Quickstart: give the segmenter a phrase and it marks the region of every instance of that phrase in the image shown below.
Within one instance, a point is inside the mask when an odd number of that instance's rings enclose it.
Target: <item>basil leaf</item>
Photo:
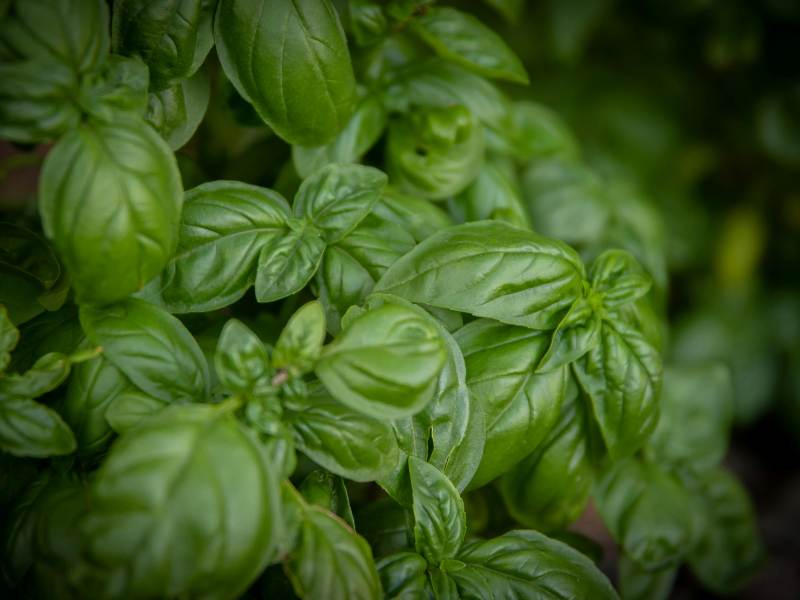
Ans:
[[[309,177],[314,172],[331,163],[357,163],[376,142],[383,132],[387,119],[386,111],[377,95],[368,92],[360,101],[355,111],[345,127],[332,141],[325,145],[312,147],[292,145],[292,160],[298,175],[303,178]]]
[[[379,216],[383,219],[397,224],[411,234],[416,242],[420,242],[436,232],[453,224],[449,216],[435,204],[427,200],[403,193],[390,186],[384,190],[381,200],[374,206],[374,214]]]
[[[259,253],[255,282],[255,292],[257,300],[262,303],[275,301],[298,292],[310,281],[316,272],[324,254],[326,245],[318,230],[302,222],[283,236],[275,236],[268,240]]]
[[[202,63],[213,44],[211,25],[215,2],[208,0],[168,0],[155,3],[144,0],[115,0],[112,24],[112,44],[114,51],[122,54],[139,56],[149,65],[152,91],[160,91],[175,85],[193,74]]]
[[[346,487],[342,478],[322,470],[315,470],[308,474],[299,487],[298,490],[309,503],[326,509],[343,519],[350,528],[355,529],[354,520]]]
[[[446,572],[439,568],[431,567],[428,572],[429,579],[428,596],[432,596],[437,600],[460,600],[460,595],[455,582]]]
[[[79,455],[92,456],[104,450],[110,441],[114,430],[106,418],[107,410],[119,395],[132,387],[126,376],[101,355],[97,359],[76,365],[69,380],[65,397],[60,409],[62,416],[72,429],[76,438]]]
[[[377,567],[386,600],[396,600],[425,597],[426,577],[428,565],[426,560],[418,554],[411,552],[401,552],[383,558],[377,563]]]
[[[119,434],[123,434],[136,426],[145,419],[159,412],[169,405],[138,391],[130,389],[118,394],[111,399],[105,412],[105,418],[112,430]]]
[[[553,333],[549,347],[537,367],[537,371],[543,372],[564,366],[582,357],[598,344],[602,325],[599,310],[592,304],[598,304],[600,299],[590,298],[578,298]]]
[[[370,549],[366,542],[340,519],[329,512],[319,507],[305,505],[301,509],[297,544],[284,567],[297,595],[302,598],[324,598],[332,600],[378,600],[381,596],[380,582]]]
[[[599,239],[605,229],[610,218],[610,207],[602,181],[589,169],[571,159],[554,157],[546,159],[531,161],[522,178],[522,193],[530,215],[533,227],[544,235],[560,239],[571,244],[589,243]]]
[[[535,373],[536,363],[547,347],[547,336],[541,332],[488,320],[476,320],[456,332],[454,337],[463,352],[467,373],[467,385],[485,413],[486,440],[482,458],[470,485],[473,488],[481,486],[507,471],[540,445],[556,424],[567,389],[568,371],[564,368],[541,374]]]
[[[165,270],[162,286],[164,303],[171,312],[202,312],[227,306],[240,298],[255,281],[257,260],[261,251],[272,239],[285,235],[287,221],[290,216],[290,209],[283,196],[271,190],[239,182],[215,181],[203,184],[186,192],[177,251]]]
[[[400,305],[388,303],[367,311],[353,320],[332,343],[324,348],[315,373],[337,400],[365,414],[381,419],[409,416],[421,410],[432,398],[446,355],[443,342],[436,328],[413,311]]]
[[[668,600],[672,590],[677,573],[677,568],[670,567],[654,572],[646,570],[622,553],[619,562],[619,586],[622,598],[626,600]]]
[[[325,319],[328,330],[335,335],[340,332],[342,315],[352,306],[361,304],[374,287],[374,280],[368,270],[358,259],[343,248],[335,245],[327,249],[315,277],[314,284],[316,288],[316,293],[325,309]]]
[[[696,535],[692,527],[692,506],[686,489],[673,477],[656,466],[633,459],[626,459],[611,466],[599,479],[595,487],[594,497],[601,516],[612,535],[620,544],[627,555],[642,567],[651,572],[677,566],[693,545]]]
[[[0,90],[0,137],[20,143],[38,143],[53,139],[78,126],[81,118],[80,108],[69,100],[78,90],[78,80],[73,70],[63,63],[45,59],[38,59],[10,64],[0,64],[0,78],[4,82]]]
[[[5,53],[19,59],[47,59],[68,66],[77,74],[89,73],[99,67],[107,57],[109,48],[108,29],[108,6],[103,0],[14,0],[0,25],[0,41]]]
[[[660,390],[662,367],[660,355],[638,330],[619,320],[604,319],[601,327],[599,343],[573,366],[579,382],[591,400],[597,422],[610,455],[614,458],[632,454],[642,445],[655,427],[658,417],[658,395]]]
[[[577,519],[583,512],[587,503],[593,479],[593,469],[590,458],[589,431],[587,409],[582,406],[582,398],[565,403],[560,421],[548,437],[531,455],[521,461],[500,479],[500,490],[509,513],[518,521],[529,527],[545,531],[551,531],[563,529]]]
[[[413,501],[412,506],[415,520],[414,534],[417,551],[431,563],[437,566],[443,559],[452,558],[458,553],[466,533],[466,515],[460,494],[448,478],[435,467],[421,459],[411,456],[408,460]]]
[[[761,565],[764,559],[764,550],[758,529],[758,525],[752,504],[741,484],[729,472],[719,469],[702,476],[696,491],[699,495],[706,524],[704,530],[689,557],[689,563],[693,573],[708,589],[720,594],[732,594],[742,587]]]
[[[369,543],[376,557],[385,557],[397,552],[413,547],[413,539],[409,539],[413,526],[411,514],[390,498],[384,497],[361,508],[356,514],[359,532]]]
[[[387,420],[365,415],[331,398],[324,388],[313,390],[308,399],[294,398],[284,406],[284,420],[293,428],[297,448],[317,463],[332,472],[355,481],[373,481],[383,476],[397,461],[397,445],[391,425]]]
[[[304,305],[294,313],[282,331],[275,345],[272,356],[272,365],[277,369],[285,368],[295,375],[303,374],[312,370],[320,355],[325,337],[325,319],[324,310],[320,302],[314,300]]]
[[[39,357],[32,367],[22,374],[7,374],[0,379],[0,394],[7,396],[12,396],[36,398],[56,388],[64,382],[70,373],[70,358],[60,353],[52,352]]]
[[[107,585],[118,595],[144,597],[164,597],[177,595],[234,597],[243,592],[274,556],[279,520],[279,491],[270,466],[255,436],[236,422],[226,405],[173,406],[118,438],[91,485],[91,509],[82,524],[89,558],[104,570]]]
[[[446,198],[462,191],[475,177],[483,160],[484,152],[484,138],[482,128],[469,110],[459,105],[440,108],[416,109],[404,118],[390,121],[386,150],[386,169],[394,183],[408,192],[436,200]]]
[[[518,83],[527,84],[529,80],[522,63],[501,37],[476,18],[471,15],[450,7],[433,7],[411,22],[413,30],[442,57],[462,65],[484,76],[499,78]]]
[[[514,102],[510,110],[511,126],[503,131],[505,141],[502,150],[518,161],[538,160],[556,157],[576,161],[579,156],[579,145],[572,132],[554,110],[537,103],[523,100]]]
[[[305,218],[320,230],[327,243],[332,244],[338,242],[354,229],[370,212],[379,198],[387,180],[387,176],[375,168],[357,165],[333,164],[324,167],[303,181],[295,197],[294,204],[294,214],[299,218]]]
[[[80,104],[90,117],[105,121],[113,121],[118,112],[128,112],[143,115],[146,107],[149,78],[148,68],[139,58],[110,55],[107,61],[99,71],[86,76],[82,79]]]
[[[207,363],[197,343],[180,321],[163,310],[142,300],[130,298],[114,305],[101,308],[82,306],[80,310],[80,320],[86,335],[92,343],[103,348],[103,356],[124,374],[135,386],[156,399],[172,403],[205,401],[209,394],[209,376]]]
[[[405,298],[411,301],[496,319],[506,323],[538,329],[547,329],[555,326],[569,306],[580,295],[584,270],[577,254],[565,244],[497,222],[484,221],[455,226],[431,236],[395,263],[384,275],[375,287],[375,291],[385,291]]]
[[[69,355],[75,352],[85,337],[80,325],[77,308],[73,306],[66,306],[56,311],[44,313],[21,326],[21,336],[13,354],[12,367],[18,371],[24,371],[30,368],[40,356],[52,352],[58,352]],[[0,304],[0,340],[6,335],[6,344],[17,339],[13,333],[17,329],[7,330],[3,324],[3,308]],[[0,356],[2,355],[2,345],[0,341]],[[8,350],[14,349],[12,344]]]
[[[729,370],[723,364],[713,363],[708,365],[672,366],[665,369],[660,404],[660,419],[646,446],[647,453],[659,462],[673,467],[707,471],[718,466],[726,454],[733,418],[733,403],[734,391]]]
[[[168,144],[172,150],[177,150],[186,144],[194,134],[203,118],[208,107],[210,95],[210,86],[208,74],[201,69],[188,79],[184,79],[168,88],[150,94],[148,99],[146,119]]]
[[[181,181],[174,155],[156,133],[138,117],[121,113],[110,123],[86,123],[63,136],[46,157],[40,179],[39,208],[45,233],[53,241],[69,271],[79,302],[106,303],[118,300],[139,289],[163,268],[175,249],[182,198]],[[78,218],[81,227],[72,227]],[[118,190],[109,196],[108,189]]]
[[[648,293],[652,285],[652,280],[629,253],[621,250],[608,250],[594,260],[589,270],[589,278],[592,283],[592,290],[601,295],[604,306],[612,308],[635,301]]]
[[[505,128],[509,115],[510,107],[508,101],[494,85],[478,75],[472,73],[453,63],[440,59],[434,59],[420,63],[415,63],[397,73],[386,89],[384,96],[384,102],[389,109],[398,112],[409,112],[414,106],[435,107],[446,107],[454,105],[463,105],[482,123],[493,128]]]
[[[474,221],[492,219],[506,222],[517,227],[524,228],[529,227],[527,214],[521,199],[516,180],[495,162],[491,161],[486,161],[481,168],[475,180],[458,196],[454,199],[453,203],[460,213],[461,221]]]
[[[0,303],[0,373],[3,373],[10,363],[11,357],[10,352],[16,347],[20,337],[19,332],[10,319],[6,307]]]
[[[343,129],[350,117],[356,98],[355,80],[345,37],[337,13],[329,0],[276,0],[266,3],[256,0],[220,0],[215,19],[215,38],[219,58],[225,73],[242,96],[252,103],[259,115],[278,135],[292,144],[312,146],[328,143]]]
[[[55,411],[29,398],[9,396],[0,398],[0,449],[17,456],[28,456],[40,458],[56,455],[71,454],[76,448],[75,438],[69,427]]]
[[[231,319],[225,324],[219,337],[214,358],[215,372],[221,384],[227,389],[235,393],[240,393],[257,396],[266,393],[271,387],[271,380],[269,368],[270,359],[266,348],[258,336],[242,323],[235,319]]]
[[[449,576],[456,582],[461,598],[475,599],[501,596],[534,600],[555,596],[574,598],[591,598],[595,600],[616,600],[618,596],[605,576],[589,559],[567,545],[549,538],[537,531],[510,531],[496,538],[471,545],[457,557],[465,566],[459,570],[448,571]]]

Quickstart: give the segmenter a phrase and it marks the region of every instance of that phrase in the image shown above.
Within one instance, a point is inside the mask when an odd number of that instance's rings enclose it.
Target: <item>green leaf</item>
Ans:
[[[209,393],[209,376],[207,363],[197,343],[180,321],[162,309],[139,299],[129,298],[114,305],[101,308],[82,306],[80,310],[80,321],[89,340],[94,344],[103,348],[103,356],[124,374],[136,387],[156,399],[172,403],[205,401]]]
[[[590,298],[578,298],[558,325],[553,333],[548,350],[541,360],[537,367],[537,371],[544,372],[567,365],[583,356],[598,344],[602,325],[601,317],[598,310],[593,304],[600,301]]]
[[[12,397],[0,398],[0,449],[17,456],[27,456],[41,458],[56,455],[70,454],[76,447],[76,442],[73,434],[69,427],[55,411],[28,398]]]
[[[139,424],[146,418],[159,412],[168,405],[141,392],[129,389],[120,393],[112,398],[105,413],[105,418],[113,431],[119,434],[123,434]]]
[[[292,160],[298,175],[304,179],[324,166],[333,163],[354,163],[359,161],[376,142],[383,132],[387,121],[387,115],[384,107],[378,96],[368,92],[361,99],[355,111],[345,127],[332,141],[325,145],[313,147],[292,145]]]
[[[408,116],[390,121],[386,150],[386,170],[395,184],[400,188],[411,193],[436,200],[443,199],[461,192],[477,175],[484,157],[484,137],[482,127],[470,111],[463,106],[453,105],[448,107],[416,108]]]
[[[267,3],[251,0],[220,0],[215,19],[215,38],[218,54],[225,73],[242,96],[251,102],[261,117],[278,135],[292,144],[312,146],[328,143],[342,130],[350,118],[356,99],[355,81],[345,36],[336,11],[329,0],[274,0]]]
[[[412,508],[415,520],[414,534],[417,551],[430,563],[437,565],[444,559],[456,557],[466,534],[466,515],[463,502],[459,493],[450,480],[434,466],[411,455],[408,460],[413,500]]]
[[[68,357],[60,353],[52,352],[39,357],[32,367],[22,374],[8,374],[0,378],[0,396],[14,396],[32,398],[38,397],[56,388],[64,382],[70,373],[70,362]]]
[[[413,311],[398,304],[389,303],[367,311],[353,320],[332,343],[324,348],[315,373],[337,400],[365,414],[382,419],[402,418],[420,411],[432,398],[446,355],[443,342],[436,328]]]
[[[546,531],[554,531],[564,529],[582,514],[586,505],[593,480],[594,471],[591,463],[588,418],[587,409],[582,406],[582,399],[567,401],[562,411],[561,420],[548,437],[532,454],[520,462],[500,479],[500,490],[509,513],[518,521],[531,528]]]
[[[741,588],[763,563],[765,554],[753,506],[741,484],[727,471],[718,469],[707,474],[701,479],[697,491],[706,524],[704,531],[689,557],[689,563],[693,572],[705,587],[719,594],[732,594]]]
[[[464,564],[464,568],[447,572],[456,583],[461,598],[490,598],[505,597],[523,600],[537,600],[550,597],[581,598],[596,600],[616,600],[618,596],[605,576],[589,559],[567,545],[549,538],[538,532],[516,530],[493,539],[469,545],[458,557]]]
[[[195,72],[202,63],[213,45],[212,26],[213,11],[216,3],[209,0],[168,0],[154,3],[146,0],[115,0],[112,27],[112,45],[115,52],[127,55],[139,55],[150,68],[151,91],[160,91],[175,85]]]
[[[4,82],[0,92],[0,137],[20,143],[38,143],[56,138],[80,124],[81,114],[79,106],[69,100],[77,93],[79,85],[74,71],[68,66],[60,62],[44,59],[38,59],[9,64],[0,64],[0,78]]]
[[[632,255],[625,251],[612,249],[604,252],[594,260],[589,270],[589,277],[594,292],[601,294],[603,305],[609,308],[614,308],[621,305],[630,303],[644,296],[649,292],[652,285],[652,279],[642,268]]]
[[[322,168],[303,181],[295,197],[293,209],[296,217],[306,219],[321,231],[323,237],[328,244],[336,243],[352,231],[370,212],[380,197],[387,180],[386,175],[375,168],[352,164],[331,164]]]
[[[621,554],[619,562],[619,585],[621,596],[625,600],[668,600],[672,591],[678,568],[670,567],[655,572],[647,571],[625,555]]]
[[[510,124],[499,133],[503,139],[501,150],[517,161],[528,161],[552,158],[559,158],[575,161],[580,156],[579,144],[572,132],[554,110],[529,100],[515,101],[510,108]]]
[[[377,563],[377,567],[386,600],[400,600],[418,598],[424,598],[427,578],[427,571],[428,565],[426,560],[418,554],[413,552],[400,552],[383,558]]]
[[[584,270],[578,255],[565,244],[498,222],[484,221],[455,226],[431,236],[395,263],[376,285],[375,290],[395,294],[411,301],[468,313],[534,329],[548,329],[556,326],[568,308],[581,293]]]
[[[157,134],[137,116],[120,114],[110,123],[84,123],[61,138],[46,157],[40,179],[39,208],[45,233],[53,241],[70,273],[79,302],[107,303],[118,300],[139,289],[165,266],[176,246],[182,198],[181,180],[173,154]],[[81,227],[74,227],[77,218]],[[117,192],[109,195],[110,188]]]
[[[346,486],[342,478],[322,470],[315,470],[308,474],[300,485],[298,490],[309,503],[326,509],[343,519],[350,528],[356,529]]]
[[[568,371],[564,368],[541,374],[535,372],[537,362],[547,348],[548,336],[543,332],[507,325],[494,321],[482,319],[472,322],[456,332],[454,336],[460,347],[466,364],[467,380],[470,391],[485,413],[486,442],[478,468],[469,487],[478,487],[494,479],[511,468],[540,445],[557,423],[567,387]]]
[[[525,228],[529,227],[527,214],[522,202],[516,180],[494,161],[485,161],[474,181],[458,196],[454,199],[454,203],[466,222],[490,219],[504,221],[516,227]]]
[[[660,419],[646,446],[647,454],[660,463],[677,468],[687,468],[699,471],[707,471],[718,466],[726,455],[733,418],[733,402],[734,392],[729,369],[719,362],[705,365],[672,366],[665,368],[660,405]]]
[[[482,75],[524,84],[528,83],[528,76],[520,60],[499,35],[487,27],[477,18],[469,14],[450,7],[434,7],[427,10],[425,14],[411,21],[412,29],[443,58],[453,61]]]
[[[279,487],[257,438],[234,419],[229,405],[174,405],[119,437],[91,484],[91,510],[82,523],[87,555],[103,572],[106,585],[117,595],[128,597],[236,597],[253,582],[274,556],[280,530]]]
[[[282,331],[275,345],[272,356],[272,364],[274,368],[279,369],[284,368],[297,375],[311,371],[320,355],[325,337],[325,319],[324,310],[320,301],[313,301],[304,305],[293,314]]]
[[[611,466],[597,481],[594,496],[599,513],[615,540],[620,544],[627,555],[643,568],[652,572],[679,565],[687,552],[691,551],[697,533],[693,529],[691,502],[687,491],[676,478],[656,466],[633,459],[626,459]]]
[[[272,237],[264,244],[259,253],[255,281],[255,292],[257,300],[262,303],[273,302],[296,293],[303,289],[313,277],[319,266],[326,248],[325,242],[316,228],[304,222],[300,222],[286,234]]]
[[[461,597],[457,588],[455,581],[451,578],[447,572],[442,569],[434,567],[430,567],[428,573],[429,579],[428,596],[432,595],[437,600],[460,600]],[[446,559],[448,562],[452,559]]]
[[[224,326],[220,334],[214,358],[215,371],[220,382],[224,387],[232,392],[248,395],[259,396],[267,393],[272,386],[269,366],[270,360],[266,347],[257,335],[245,325],[236,319],[231,319]]]
[[[151,93],[148,98],[146,119],[168,144],[172,150],[177,150],[186,144],[193,136],[204,116],[208,107],[210,95],[210,87],[209,78],[205,70],[201,69],[191,77],[183,80],[161,91]]]
[[[319,507],[306,505],[301,508],[297,543],[289,559],[285,564],[285,569],[292,582],[296,594],[302,598],[334,600],[378,600],[381,596],[381,585],[369,545],[340,519],[328,511]]]
[[[111,55],[100,71],[84,77],[81,83],[81,94],[80,103],[83,109],[90,117],[105,121],[113,121],[119,112],[127,112],[143,115],[146,109],[149,78],[148,68],[139,58]]]
[[[412,515],[406,510],[389,497],[384,497],[362,507],[356,514],[356,519],[359,533],[367,540],[376,557],[385,557],[399,551],[404,551],[413,546],[413,541],[410,537],[413,526]]]
[[[110,441],[114,431],[106,418],[107,410],[120,394],[130,389],[132,385],[124,374],[105,358],[101,356],[96,359],[79,364],[73,368],[64,400],[60,407],[60,411],[64,419],[71,427],[76,437],[79,454],[85,456],[95,455],[105,449]]]
[[[374,208],[374,213],[384,219],[398,224],[411,234],[416,242],[420,242],[436,232],[453,224],[449,216],[435,204],[422,198],[403,193],[390,186],[385,189],[381,200]]]
[[[20,336],[19,332],[10,319],[6,307],[0,303],[0,374],[2,374],[9,365],[11,358],[10,353],[17,345]]]
[[[599,177],[586,167],[572,159],[555,156],[551,158],[532,160],[522,176],[522,193],[530,215],[533,227],[544,235],[560,239],[571,244],[586,244],[598,240],[603,233],[610,218],[610,208],[604,187]]]
[[[454,105],[463,105],[480,122],[493,128],[502,129],[506,127],[510,112],[509,102],[491,82],[451,62],[440,59],[434,59],[421,63],[415,62],[408,67],[397,72],[395,77],[386,89],[384,96],[387,107],[394,111],[409,112],[416,106],[443,108]]]
[[[107,58],[109,49],[108,28],[108,6],[103,0],[14,0],[0,26],[0,42],[5,54],[20,59],[45,59],[68,66],[77,74],[88,73],[98,68]]]
[[[332,398],[324,388],[316,387],[306,399],[296,398],[286,402],[284,408],[284,419],[293,429],[297,448],[321,466],[336,474],[357,481],[373,481],[383,476],[397,461],[397,443],[390,423],[384,418],[375,418],[354,410]]]
[[[201,312],[222,308],[240,299],[256,279],[256,266],[260,252],[270,241],[286,234],[286,224],[291,215],[289,205],[281,195],[271,190],[240,182],[226,181],[216,181],[203,184],[186,192],[177,250],[166,269],[161,283],[163,300],[171,312]]]
[[[22,325],[20,341],[14,350],[12,365],[15,370],[24,371],[30,368],[42,355],[52,352],[58,352],[68,355],[76,351],[85,337],[78,318],[78,311],[76,307],[67,305],[56,311],[44,313]],[[0,331],[3,330],[2,317],[0,317]]]
[[[662,373],[661,356],[640,331],[618,319],[604,319],[600,331],[599,343],[573,366],[577,379],[591,400],[595,416],[607,448],[613,459],[631,454],[641,447],[654,428],[658,419],[658,402]]]

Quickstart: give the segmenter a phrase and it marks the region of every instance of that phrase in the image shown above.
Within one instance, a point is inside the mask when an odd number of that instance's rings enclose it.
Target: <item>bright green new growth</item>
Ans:
[[[667,590],[682,561],[714,592],[733,592],[758,565],[762,552],[752,509],[740,485],[721,467],[732,419],[730,375],[721,364],[663,368],[664,279],[638,238],[603,238],[604,227],[616,217],[603,182],[581,159],[577,139],[552,110],[527,100],[512,102],[490,79],[526,85],[530,76],[506,41],[471,13],[426,1],[236,0],[113,1],[89,0],[13,0],[0,14],[0,77],[14,84],[0,92],[0,137],[22,143],[52,142],[39,175],[37,223],[31,227],[0,224],[0,467],[10,490],[4,498],[3,585],[20,597],[39,597],[57,589],[69,598],[305,598],[309,600],[403,598],[618,598],[607,577],[564,533],[592,500],[620,548],[623,598],[647,589]],[[245,162],[204,170],[189,157],[225,157],[228,145],[251,144],[258,166]],[[584,228],[564,228],[574,211],[588,216]],[[517,14],[517,2],[492,2],[505,16]],[[694,401],[702,389],[711,399],[700,407]]]

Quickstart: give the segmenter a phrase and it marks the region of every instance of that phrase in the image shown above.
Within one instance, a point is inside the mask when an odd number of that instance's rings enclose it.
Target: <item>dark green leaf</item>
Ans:
[[[630,254],[622,250],[608,250],[594,260],[589,270],[589,278],[592,284],[592,290],[600,295],[604,306],[612,308],[635,301],[648,293],[652,285],[652,280]]]
[[[114,305],[102,308],[82,306],[80,312],[81,323],[90,341],[103,349],[103,357],[125,374],[132,384],[154,398],[167,402],[201,402],[207,399],[209,392],[209,376],[207,363],[197,343],[180,321],[162,309],[139,299],[130,298]]]
[[[227,306],[240,298],[256,280],[256,266],[260,252],[270,241],[286,234],[286,224],[290,216],[290,209],[283,196],[271,190],[239,182],[216,181],[203,184],[186,192],[177,251],[168,265],[163,278],[163,301],[172,312],[202,312]]]
[[[600,303],[600,298],[590,296],[589,298],[578,298],[553,333],[547,353],[543,357],[537,367],[538,372],[543,372],[567,365],[583,356],[598,344],[602,324],[598,306],[594,306]]]
[[[482,167],[476,178],[465,191],[453,200],[465,222],[489,219],[503,221],[520,228],[525,228],[529,226],[526,210],[522,203],[516,179],[512,179],[511,174],[494,161],[486,161]]]
[[[150,94],[148,100],[146,119],[159,133],[173,150],[179,149],[189,141],[197,129],[205,114],[209,103],[210,91],[209,78],[205,70],[201,69],[190,78],[184,79],[170,87]]]
[[[175,405],[118,438],[92,483],[91,510],[82,524],[89,558],[103,570],[106,585],[114,595],[129,597],[165,597],[182,595],[232,598],[243,592],[275,555],[279,526],[279,487],[257,438],[234,419],[228,405]]]
[[[361,412],[382,419],[410,416],[423,408],[432,398],[446,355],[443,342],[436,328],[414,311],[397,304],[388,303],[364,313],[353,320],[332,343],[325,347],[315,372],[337,400]]]
[[[412,195],[405,194],[390,186],[385,189],[380,202],[374,208],[374,213],[384,219],[398,224],[411,234],[416,242],[420,242],[436,232],[453,224],[448,215],[434,203]]]
[[[347,490],[342,478],[322,470],[315,470],[308,474],[300,485],[298,490],[308,502],[326,509],[343,519],[354,530],[355,525]]]
[[[70,361],[68,357],[60,353],[53,352],[41,356],[30,369],[21,374],[6,375],[0,379],[0,395],[36,398],[54,389],[63,383],[70,373]]]
[[[620,558],[619,565],[619,585],[621,596],[624,600],[668,600],[670,596],[677,573],[677,567],[668,567],[662,570],[653,572],[645,570],[635,562],[623,554]]]
[[[328,244],[336,243],[348,234],[371,212],[373,207],[380,197],[387,180],[387,176],[375,168],[352,164],[330,164],[315,172],[302,183],[295,197],[294,204],[294,214],[299,218],[305,218],[320,231]]]
[[[215,19],[215,38],[218,54],[225,73],[242,96],[251,102],[262,118],[279,135],[290,143],[311,146],[326,144],[344,128],[351,115],[356,98],[356,87],[345,36],[333,5],[329,0],[273,0],[267,3],[251,0],[220,0]]]
[[[538,329],[553,328],[581,292],[584,270],[578,255],[565,244],[498,222],[485,221],[455,226],[433,235],[395,263],[376,285],[375,290],[388,292],[416,302],[496,319],[506,323]]]
[[[100,71],[83,78],[80,103],[85,112],[93,118],[106,121],[113,121],[118,113],[135,113],[143,116],[147,105],[147,96],[149,81],[148,67],[138,58],[110,55],[107,62]]]
[[[11,359],[10,353],[16,346],[20,337],[19,332],[10,319],[6,307],[0,303],[0,374],[5,371],[9,364]]]
[[[111,428],[118,434],[123,434],[137,425],[146,418],[157,413],[169,405],[141,392],[129,389],[120,393],[112,398],[105,413],[105,418]]]
[[[126,55],[139,55],[150,67],[151,90],[160,91],[175,85],[195,72],[202,63],[213,45],[212,26],[213,12],[216,2],[209,0],[163,0],[159,2],[150,2],[146,0],[115,0],[112,27],[112,43],[114,51]]]
[[[74,451],[76,447],[75,437],[69,427],[55,411],[29,398],[19,397],[0,398],[0,449],[17,456],[28,456],[40,458],[50,456],[68,454]]]
[[[165,143],[143,120],[135,116],[119,114],[111,123],[85,123],[65,135],[47,155],[40,178],[39,207],[45,232],[54,242],[70,273],[79,301],[103,303],[118,300],[139,289],[163,268],[176,247],[182,196],[181,182],[174,156]],[[80,219],[80,227],[74,227],[75,219]],[[118,192],[109,195],[110,188]]]
[[[376,564],[381,580],[385,600],[411,600],[415,598],[425,598],[426,576],[428,565],[426,560],[418,554],[411,552],[402,552],[385,557]]]
[[[268,391],[271,386],[270,366],[270,359],[266,348],[263,343],[253,331],[236,319],[231,319],[226,323],[221,332],[214,357],[215,372],[221,383],[226,389],[232,392],[258,396]]]
[[[413,501],[412,506],[415,520],[414,533],[417,551],[431,563],[437,565],[444,559],[456,557],[466,534],[466,516],[462,499],[458,491],[444,474],[432,465],[411,455],[408,460]]]
[[[460,64],[485,76],[498,78],[524,84],[528,84],[528,75],[519,59],[500,36],[486,26],[474,16],[450,7],[433,7],[426,11],[424,15],[412,21],[413,30],[442,57]]]

